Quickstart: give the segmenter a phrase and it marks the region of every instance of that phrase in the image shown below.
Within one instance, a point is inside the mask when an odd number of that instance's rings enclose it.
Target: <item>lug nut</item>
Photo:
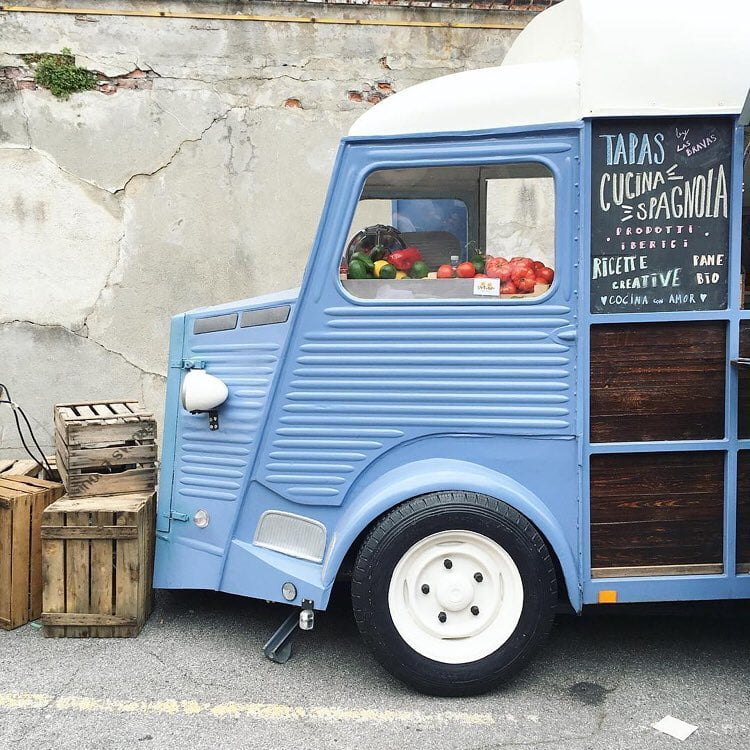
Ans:
[[[445,559],[444,562],[444,567],[447,569],[451,569],[453,565],[452,561],[449,559]]]
[[[479,608],[476,606],[472,606],[470,612],[471,610],[472,615],[476,616],[479,615]]]
[[[425,584],[424,583],[421,587],[421,589],[422,593],[426,595],[429,594],[430,590],[430,589],[429,585]]]
[[[447,619],[447,614],[443,611],[441,611],[438,615],[438,619],[441,623],[445,623]]]
[[[482,573],[478,572],[477,571],[474,575],[475,582],[476,581],[481,583],[483,581],[483,577]]]

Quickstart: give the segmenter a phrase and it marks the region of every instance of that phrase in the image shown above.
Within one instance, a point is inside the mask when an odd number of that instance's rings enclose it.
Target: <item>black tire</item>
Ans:
[[[495,688],[524,665],[550,631],[557,600],[557,581],[553,561],[541,535],[527,519],[505,503],[485,495],[460,491],[432,493],[415,498],[393,509],[377,522],[360,548],[354,568],[351,587],[354,615],[363,640],[383,667],[393,675],[423,693],[444,696],[466,696],[482,693]],[[511,636],[494,652],[476,661],[454,664],[432,660],[412,649],[400,635],[392,620],[388,603],[388,592],[393,571],[407,550],[427,536],[447,530],[466,530],[481,534],[498,543],[510,556],[518,568],[523,586],[523,602],[519,621]]]

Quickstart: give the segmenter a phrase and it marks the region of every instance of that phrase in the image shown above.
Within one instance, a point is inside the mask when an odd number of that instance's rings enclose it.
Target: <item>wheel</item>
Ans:
[[[393,675],[424,693],[447,696],[463,696],[486,692],[501,683],[525,663],[550,630],[557,598],[557,580],[551,556],[540,534],[528,520],[506,504],[488,496],[454,490],[421,496],[396,507],[374,526],[359,551],[352,576],[352,599],[355,618],[363,639],[378,660]]]

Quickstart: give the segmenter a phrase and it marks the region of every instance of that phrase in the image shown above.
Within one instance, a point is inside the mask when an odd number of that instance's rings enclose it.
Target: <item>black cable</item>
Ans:
[[[0,382],[0,397],[4,390],[7,400],[0,398],[0,403],[4,403],[10,405],[12,409],[17,431],[22,444],[30,458],[44,467],[51,477],[52,470],[36,438],[28,418],[22,408],[13,401],[9,390],[6,385]],[[19,411],[22,416],[33,442],[41,458],[41,461],[32,453],[25,440],[18,415]]]

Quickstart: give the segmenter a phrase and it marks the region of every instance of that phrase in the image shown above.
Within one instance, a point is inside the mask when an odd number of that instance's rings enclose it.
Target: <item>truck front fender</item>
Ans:
[[[571,604],[579,612],[582,606],[580,583],[574,552],[555,517],[537,495],[509,476],[469,461],[443,458],[419,460],[386,472],[364,486],[348,506],[330,541],[324,563],[323,584],[329,593],[339,569],[347,553],[359,535],[378,517],[400,503],[422,494],[443,490],[462,490],[485,494],[507,503],[531,521],[545,538],[559,562]]]

